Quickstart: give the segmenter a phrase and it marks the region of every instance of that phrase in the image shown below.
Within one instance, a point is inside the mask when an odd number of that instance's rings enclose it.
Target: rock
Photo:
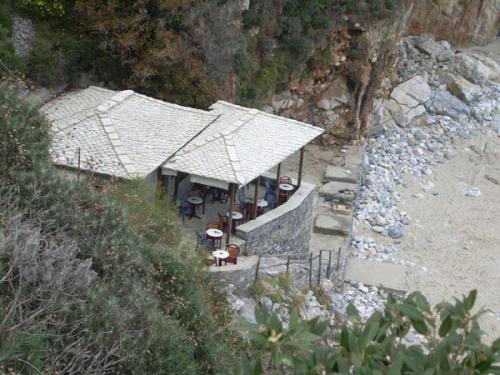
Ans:
[[[330,110],[331,108],[331,103],[329,99],[328,98],[324,98],[320,100],[317,105],[318,107],[324,110]]]
[[[493,119],[490,124],[493,130],[498,134],[500,134],[500,112],[498,112],[493,115]]]
[[[35,30],[33,25],[30,19],[17,16],[13,16],[12,19],[12,38],[11,38],[13,46],[14,46],[16,55],[23,57],[27,56],[31,52],[32,48],[32,43],[35,37]]]
[[[482,62],[475,59],[464,53],[460,53],[456,55],[454,68],[457,73],[461,75],[465,78],[474,83],[481,84],[485,83],[489,78],[490,74],[490,70]]]
[[[244,304],[240,309],[238,313],[241,316],[250,323],[254,324],[258,324],[257,323],[255,316],[255,307],[256,305],[254,300],[250,298],[241,298],[244,303]]]
[[[241,299],[236,298],[236,299],[231,300],[230,303],[231,306],[234,311],[239,312],[241,309],[245,304]]]
[[[381,215],[377,215],[375,220],[377,225],[382,227],[386,225],[387,223],[386,219],[382,216]]]
[[[273,304],[272,300],[268,297],[265,296],[260,299],[260,301],[261,305],[265,307],[268,311],[271,311]]]
[[[422,104],[429,100],[431,94],[431,90],[427,82],[426,78],[418,75],[406,81],[395,87],[391,93],[391,97],[395,100],[400,104],[405,105],[411,108],[415,107],[420,104]]]
[[[471,197],[475,198],[480,196],[481,194],[481,192],[479,188],[475,187],[471,187],[471,188],[466,190],[465,195],[467,197]]]
[[[471,111],[469,107],[455,96],[448,91],[437,91],[427,106],[428,110],[437,114],[449,116],[457,120],[463,115],[469,115]]]
[[[385,230],[384,229],[382,226],[376,225],[372,227],[372,230],[376,232],[377,233],[381,233]]]
[[[472,54],[472,55],[475,59],[480,61],[488,68],[490,72],[489,79],[492,80],[496,81],[500,81],[500,65],[490,58],[486,56],[478,54]]]
[[[452,149],[447,148],[445,153],[444,156],[447,160],[450,160],[458,156],[458,152]]]
[[[444,82],[446,82],[448,90],[454,95],[464,102],[467,103],[471,102],[474,98],[475,95],[481,91],[481,86],[474,84],[462,77],[449,73],[447,73],[443,75]]]
[[[388,236],[394,239],[398,239],[403,237],[405,233],[403,227],[399,226],[394,226],[390,228],[389,227]]]
[[[417,107],[411,108],[405,105],[401,105],[394,100],[390,100],[387,104],[387,108],[392,116],[395,123],[402,127],[408,126],[415,117],[422,115],[426,113],[425,107],[422,105],[418,105]]]
[[[416,42],[415,46],[416,48],[430,56],[430,57],[439,61],[450,61],[454,55],[452,51],[444,45],[435,41],[431,34],[425,34],[420,37]]]

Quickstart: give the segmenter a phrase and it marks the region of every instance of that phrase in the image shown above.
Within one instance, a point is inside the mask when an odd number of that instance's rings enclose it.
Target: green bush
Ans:
[[[9,38],[12,34],[12,26],[13,26],[12,22],[12,18],[10,10],[4,5],[0,4],[0,27],[4,28],[6,30],[6,34]]]
[[[289,325],[286,330],[275,313],[270,313],[263,309],[256,309],[257,326],[245,324],[256,350],[251,361],[247,356],[242,357],[237,373],[247,375],[264,374],[264,369],[278,373],[311,374],[500,374],[500,337],[489,346],[482,341],[482,333],[477,320],[485,311],[473,312],[477,291],[473,291],[453,304],[444,302],[432,309],[424,296],[416,291],[401,302],[390,296],[383,312],[376,312],[364,322],[357,311],[352,305],[347,308],[347,318],[340,330],[332,335],[325,334],[329,321],[320,322],[319,318],[308,321],[300,321],[296,312],[292,313]],[[410,333],[422,334],[423,340],[421,344],[409,345],[403,343],[403,338]]]
[[[27,65],[28,69],[28,75],[33,79],[42,85],[50,87],[60,83],[64,78],[63,64],[62,57],[59,51],[55,49],[52,42],[42,37],[37,37],[33,44],[32,49],[28,57]]]
[[[162,230],[157,228],[155,223],[143,223],[140,230],[126,211],[138,207],[134,197],[124,205],[108,195],[104,195],[82,181],[69,182],[61,178],[48,164],[47,154],[48,134],[46,124],[36,110],[26,105],[8,90],[1,89],[0,96],[1,165],[0,188],[0,235],[4,221],[20,220],[40,232],[41,244],[73,243],[76,248],[74,261],[90,266],[96,277],[81,293],[77,304],[73,301],[74,293],[63,294],[56,288],[43,291],[43,298],[35,294],[29,304],[31,309],[41,308],[44,301],[56,301],[49,318],[43,314],[37,315],[26,326],[18,327],[20,315],[14,314],[3,320],[0,330],[20,333],[0,345],[0,365],[25,374],[36,373],[31,365],[36,362],[36,367],[40,372],[57,373],[70,363],[86,369],[79,372],[138,374],[224,374],[232,366],[233,354],[226,348],[224,336],[235,336],[228,332],[223,336],[218,334],[218,319],[214,319],[211,306],[213,284],[209,284],[204,273],[171,243],[165,244],[161,241],[151,244],[147,239],[161,238]],[[16,281],[4,279],[1,272],[12,265],[13,259],[0,257],[0,315],[17,301],[10,288],[27,293],[45,285],[37,280],[28,290]],[[80,357],[80,351],[65,350],[73,344],[84,348],[88,355]],[[153,218],[157,213],[149,213],[145,207],[141,217]],[[37,340],[30,341],[22,340],[35,332]],[[172,217],[168,207],[164,206],[166,217]],[[5,211],[12,206],[13,215]],[[21,237],[14,232],[11,238]],[[103,366],[109,366],[104,372]]]

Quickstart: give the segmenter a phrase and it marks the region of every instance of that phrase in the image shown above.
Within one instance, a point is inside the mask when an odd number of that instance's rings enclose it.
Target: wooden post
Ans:
[[[178,192],[179,185],[180,181],[180,172],[177,172],[175,178],[174,186],[173,199],[175,200],[177,196]]]
[[[276,207],[280,206],[279,205],[279,182],[281,166],[281,163],[279,163],[277,169],[277,173],[276,182],[277,186],[276,193]]]
[[[338,273],[340,264],[341,248],[342,247],[339,247],[338,254],[337,262],[336,267],[336,273]]]
[[[332,252],[330,249],[329,253],[328,264],[327,268],[327,272],[326,277],[329,279],[331,275],[331,264]]]
[[[289,273],[290,260],[290,256],[287,256],[286,271],[287,277]]]
[[[320,250],[318,264],[318,281],[317,285],[319,286],[320,285],[321,277],[322,258],[322,256],[323,250]]]
[[[259,176],[256,180],[255,186],[254,199],[254,203],[252,215],[252,219],[255,219],[257,216],[257,212],[258,208],[257,204],[258,198],[259,189],[260,185],[261,177]]]
[[[233,225],[232,215],[234,200],[235,191],[235,186],[232,182],[229,185],[229,205],[228,220],[227,231],[226,244],[229,244],[230,242],[231,235],[232,231],[232,223]]]
[[[301,186],[303,170],[304,151],[304,147],[302,147],[300,151],[299,169],[298,176],[298,183],[297,187],[299,188]]]
[[[309,288],[312,289],[312,252],[309,257]]]
[[[159,198],[162,199],[164,198],[165,188],[165,181],[164,177],[161,172],[161,166],[158,170],[157,179],[157,190]]]
[[[259,253],[258,261],[256,267],[254,283],[256,283],[258,279],[259,270],[261,258],[261,256]]]

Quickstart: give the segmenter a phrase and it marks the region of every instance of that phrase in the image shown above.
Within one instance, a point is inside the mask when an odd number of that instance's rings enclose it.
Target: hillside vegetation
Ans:
[[[100,193],[84,182],[71,182],[61,179],[48,162],[48,126],[36,109],[20,100],[14,92],[2,85],[0,93],[0,372],[10,370],[20,374],[175,374],[220,374],[232,369],[234,345],[229,350],[219,328],[227,315],[216,289],[197,267],[195,258],[177,249],[175,238],[176,225],[172,215],[166,212],[163,221],[154,220],[154,212],[137,213],[127,209],[127,199],[118,202],[109,194]],[[153,220],[132,220],[127,211],[139,215],[149,215]],[[158,231],[154,223],[168,223]],[[161,208],[168,210],[168,203]]]

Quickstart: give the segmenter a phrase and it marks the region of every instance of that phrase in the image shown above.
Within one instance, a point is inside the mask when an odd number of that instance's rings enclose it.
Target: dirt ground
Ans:
[[[459,147],[459,156],[436,168],[433,175],[425,179],[435,186],[424,190],[420,181],[413,177],[407,178],[407,187],[399,189],[403,199],[399,207],[408,213],[412,220],[405,237],[399,247],[399,257],[407,262],[407,273],[410,290],[420,290],[430,299],[433,304],[465,294],[472,289],[478,289],[478,305],[491,310],[482,320],[482,327],[489,339],[500,337],[500,137],[491,134],[487,136],[481,136]],[[466,196],[466,192],[476,193],[479,188],[480,196]],[[487,143],[486,150],[482,155],[482,151]]]

